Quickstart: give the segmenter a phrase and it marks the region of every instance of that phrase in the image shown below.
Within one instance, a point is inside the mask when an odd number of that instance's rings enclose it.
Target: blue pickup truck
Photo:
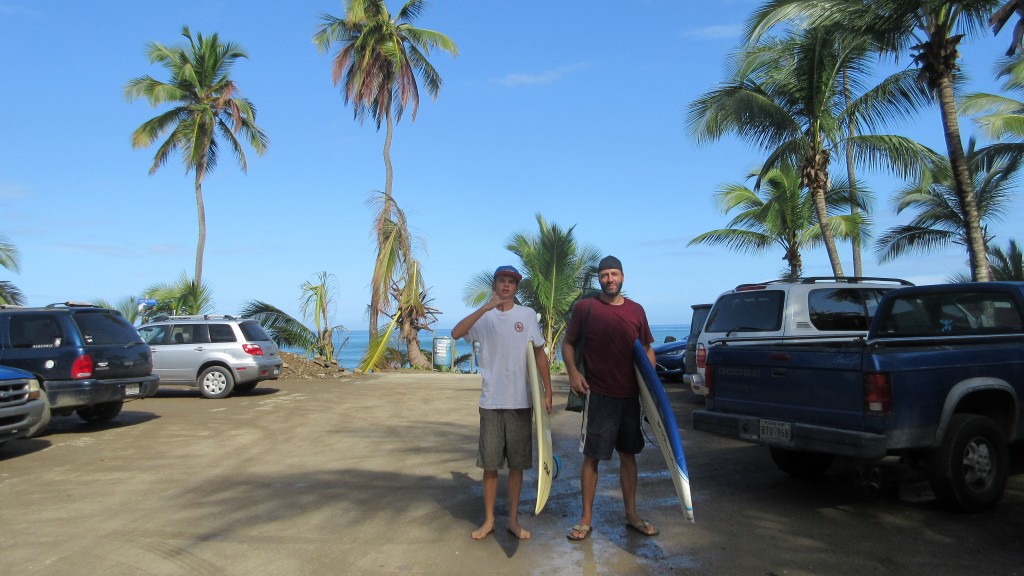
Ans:
[[[990,508],[1000,500],[1010,471],[1008,444],[1024,440],[1024,282],[990,282],[909,287],[888,291],[881,301],[865,338],[856,341],[772,344],[731,345],[728,338],[713,342],[707,357],[705,410],[693,411],[693,428],[768,446],[776,466],[793,476],[807,477],[823,474],[838,455],[869,461],[895,455],[923,469],[938,500],[954,508],[974,512]]]

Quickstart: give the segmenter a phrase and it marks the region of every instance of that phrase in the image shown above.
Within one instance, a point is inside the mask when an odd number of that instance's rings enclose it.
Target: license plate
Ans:
[[[127,384],[125,388],[125,395],[138,395],[140,392],[140,384],[136,383],[132,384]]]
[[[787,422],[761,419],[760,422],[759,436],[762,440],[788,442],[791,440],[791,424]]]

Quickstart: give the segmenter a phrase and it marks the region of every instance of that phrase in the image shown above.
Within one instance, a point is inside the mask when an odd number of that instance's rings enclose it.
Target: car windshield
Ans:
[[[779,331],[781,324],[785,292],[778,290],[766,290],[764,291],[744,291],[722,296],[711,310],[705,330],[714,333],[755,332]]]

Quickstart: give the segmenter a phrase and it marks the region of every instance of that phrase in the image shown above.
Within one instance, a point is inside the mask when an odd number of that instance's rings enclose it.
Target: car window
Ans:
[[[853,288],[823,288],[813,290],[808,293],[808,310],[811,322],[820,331],[832,331],[867,330],[881,297],[885,290],[881,289]]]
[[[151,345],[164,343],[169,328],[165,325],[155,325],[153,326],[144,326],[139,328],[139,332],[144,342]]]
[[[210,339],[205,324],[174,324],[171,328],[171,343],[178,344],[209,343]]]
[[[121,316],[111,312],[91,312],[87,313],[77,313],[72,316],[80,331],[85,345],[121,345],[133,343],[141,343],[142,339],[137,330]]]
[[[231,325],[227,324],[211,324],[208,326],[211,342],[216,343],[225,343],[236,342],[237,339]]]
[[[268,341],[272,339],[257,322],[254,321],[240,322],[239,326],[246,341]]]
[[[1019,333],[1024,325],[1020,311],[1013,299],[1004,294],[988,292],[965,292],[961,293],[938,293],[904,297],[893,300],[891,314],[880,319],[879,334],[903,336],[957,335],[966,334],[996,334]]]
[[[62,334],[58,319],[52,314],[19,314],[10,316],[9,331],[11,346],[15,348],[50,348],[60,346],[63,341]]]
[[[779,290],[765,290],[761,291],[746,291],[723,295],[718,300],[710,312],[705,329],[707,332],[720,333],[763,332],[778,331],[781,327],[783,308],[785,293]]]

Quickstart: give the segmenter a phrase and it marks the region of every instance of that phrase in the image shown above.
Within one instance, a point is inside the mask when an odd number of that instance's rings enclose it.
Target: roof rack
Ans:
[[[751,283],[746,283],[737,285],[736,290],[744,288],[771,284],[788,283],[813,284],[821,282],[846,283],[877,282],[886,282],[897,283],[904,286],[913,286],[914,284],[906,280],[896,278],[876,277],[846,277],[824,276],[816,277],[802,277],[794,280],[786,279],[778,279],[761,282]]]
[[[218,315],[204,314],[202,315],[174,315],[163,318],[163,320],[235,320],[241,319],[231,315]]]
[[[75,301],[69,301],[64,301],[66,302],[48,304],[45,308],[61,308],[84,307],[98,307],[97,305],[89,302]]]

